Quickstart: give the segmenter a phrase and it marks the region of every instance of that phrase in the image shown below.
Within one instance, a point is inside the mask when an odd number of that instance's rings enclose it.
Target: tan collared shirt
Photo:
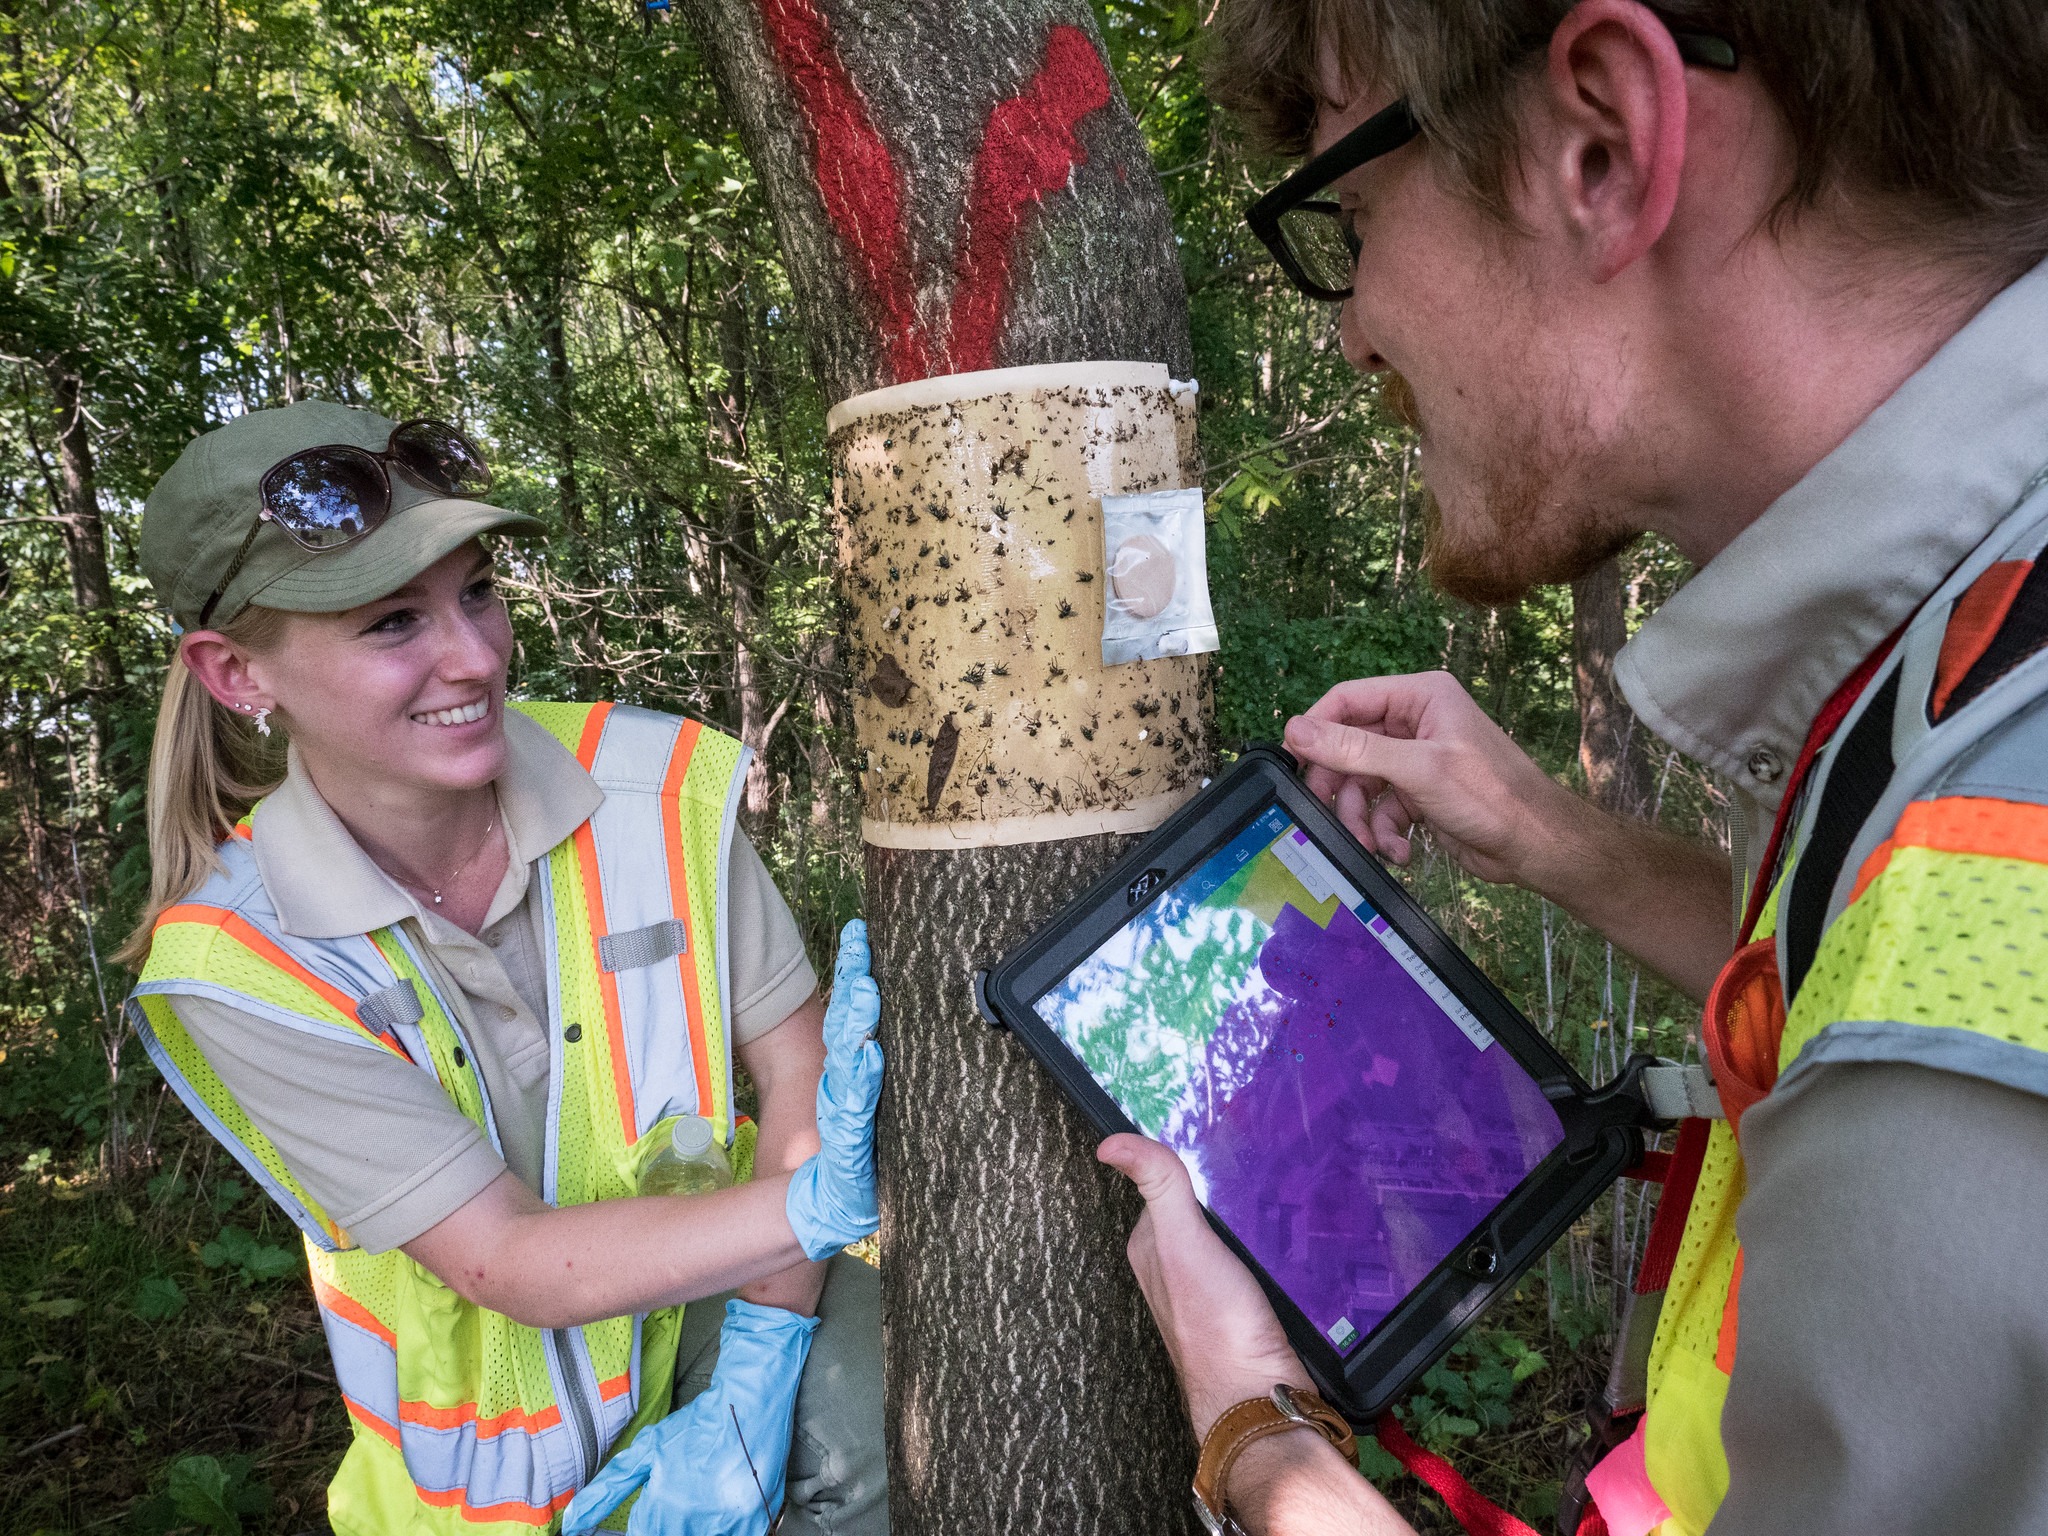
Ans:
[[[2048,1100],[1985,1080],[1917,1065],[1850,1062],[1804,1072],[1744,1115],[1740,1338],[1721,1424],[1731,1483],[1708,1536],[1860,1536],[1873,1531],[2015,1536],[2048,1530],[2048,1461],[2039,1452],[2048,1399]],[[1640,718],[1665,739],[1728,777],[1749,813],[1752,863],[1811,723],[1830,694],[2015,508],[2048,469],[2048,263],[1999,294],[1866,420],[1648,620],[1617,659],[1617,678]],[[2023,914],[2014,934],[2040,932]]]
[[[472,1044],[497,1120],[504,1158],[426,1075],[398,1059],[298,1034],[211,1000],[181,995],[172,1006],[210,1064],[315,1200],[372,1253],[404,1245],[462,1206],[508,1167],[536,1192],[540,1183],[549,1055],[547,977],[534,864],[594,811],[604,793],[571,753],[526,716],[507,711],[508,768],[497,784],[509,854],[507,870],[477,935],[468,934],[417,900],[375,865],[322,798],[294,754],[285,783],[263,802],[252,827],[255,860],[285,932],[304,937],[340,937],[406,924]],[[750,1041],[783,1021],[810,997],[818,985],[792,914],[745,836],[734,836],[724,880],[735,1043]]]

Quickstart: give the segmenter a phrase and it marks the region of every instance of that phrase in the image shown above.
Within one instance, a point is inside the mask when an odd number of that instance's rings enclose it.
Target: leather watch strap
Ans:
[[[1271,1435],[1304,1428],[1319,1434],[1349,1460],[1356,1457],[1356,1439],[1348,1422],[1312,1389],[1278,1384],[1267,1397],[1242,1400],[1218,1417],[1205,1438],[1192,1488],[1197,1512],[1211,1536],[1240,1529],[1227,1515],[1227,1480],[1232,1465],[1247,1446]]]

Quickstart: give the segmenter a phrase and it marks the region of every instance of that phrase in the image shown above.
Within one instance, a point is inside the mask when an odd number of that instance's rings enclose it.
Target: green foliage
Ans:
[[[222,1270],[245,1285],[291,1275],[300,1268],[301,1256],[291,1249],[262,1243],[252,1234],[239,1226],[228,1226],[213,1240],[202,1246],[198,1257],[209,1269]]]
[[[244,1517],[259,1517],[269,1512],[273,1498],[269,1486],[252,1476],[252,1458],[242,1454],[221,1458],[199,1453],[180,1457],[170,1466],[164,1491],[137,1510],[135,1529],[146,1532],[167,1532],[194,1528],[221,1536],[242,1536]]]
[[[156,1322],[167,1321],[179,1315],[186,1308],[188,1297],[172,1276],[158,1274],[145,1277],[136,1288],[132,1308],[134,1315],[145,1321]]]

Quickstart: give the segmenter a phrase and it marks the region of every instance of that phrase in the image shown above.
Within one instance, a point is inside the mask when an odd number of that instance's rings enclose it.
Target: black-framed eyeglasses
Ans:
[[[1300,168],[1246,209],[1246,222],[1298,290],[1321,301],[1342,302],[1353,294],[1353,275],[1361,249],[1349,215],[1337,201],[1319,196],[1334,182],[1367,163],[1406,145],[1422,131],[1405,98],[1378,112]],[[1715,35],[1683,29],[1673,19],[1659,15],[1686,63],[1723,71],[1736,71],[1739,61],[1734,43]]]
[[[456,427],[435,419],[415,418],[396,425],[381,453],[351,444],[332,444],[301,450],[271,466],[260,483],[260,508],[233,560],[198,615],[198,628],[206,627],[217,604],[242,567],[264,522],[273,522],[305,550],[322,553],[344,548],[373,532],[390,514],[392,498],[386,465],[392,465],[424,487],[446,497],[477,498],[488,492],[493,476],[480,448]]]

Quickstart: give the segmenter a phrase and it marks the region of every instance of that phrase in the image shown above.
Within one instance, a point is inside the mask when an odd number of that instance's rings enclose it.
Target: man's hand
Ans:
[[[1412,828],[1421,823],[1461,868],[1486,882],[1521,885],[1561,907],[1699,998],[1704,996],[1730,953],[1730,865],[1720,851],[1662,832],[1646,823],[1607,814],[1549,777],[1445,672],[1354,680],[1337,686],[1286,728],[1285,743],[1305,767],[1305,780],[1364,845],[1400,866],[1410,861]]]
[[[1217,1418],[1237,1401],[1268,1396],[1274,1384],[1311,1385],[1259,1283],[1208,1225],[1181,1160],[1159,1142],[1127,1134],[1106,1139],[1097,1157],[1134,1180],[1147,1204],[1129,1242],[1129,1259],[1181,1380],[1196,1438],[1204,1440]],[[1260,1536],[1414,1536],[1412,1531],[1349,1462],[1319,1436],[1303,1431],[1269,1437],[1246,1448],[1230,1473],[1227,1488],[1231,1508],[1244,1528]]]
[[[1147,1203],[1127,1245],[1130,1261],[1181,1380],[1198,1441],[1225,1409],[1244,1399],[1266,1396],[1275,1384],[1311,1385],[1258,1282],[1208,1225],[1180,1159],[1161,1143],[1126,1133],[1108,1138],[1098,1149],[1098,1158],[1132,1179]]]
[[[1543,772],[1446,672],[1437,672],[1342,682],[1286,727],[1285,744],[1304,763],[1306,781],[1363,844],[1399,866],[1409,863],[1413,827],[1422,822],[1461,867],[1482,880],[1540,889],[1561,844],[1576,840],[1597,812]]]

